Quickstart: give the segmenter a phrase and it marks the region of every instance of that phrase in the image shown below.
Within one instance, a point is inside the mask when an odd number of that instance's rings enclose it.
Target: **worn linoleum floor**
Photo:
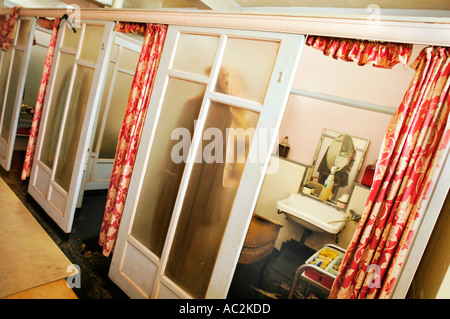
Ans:
[[[48,234],[72,263],[78,265],[81,273],[79,288],[74,287],[73,291],[78,299],[128,299],[125,293],[116,286],[108,277],[108,273],[111,256],[107,258],[101,255],[96,239],[99,233],[105,205],[106,201],[106,191],[94,192],[86,192],[81,209],[76,210],[72,231],[69,235],[64,233],[35,201],[27,192],[28,180],[22,181],[20,177],[22,167],[25,154],[25,151],[15,151],[13,155],[12,167],[9,172],[0,167],[0,176],[30,212]]]
[[[66,270],[71,267],[72,263],[64,254],[43,229],[5,182],[0,179],[0,252],[1,256],[0,269],[0,297],[3,298],[28,290],[67,278],[70,274]],[[66,287],[67,292],[70,292],[70,288]]]

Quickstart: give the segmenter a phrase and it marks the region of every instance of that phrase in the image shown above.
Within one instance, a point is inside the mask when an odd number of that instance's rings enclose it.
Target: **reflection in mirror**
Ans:
[[[328,178],[333,171],[334,178],[330,192],[327,202],[333,204],[339,204],[339,208],[344,208],[347,202],[354,183],[358,175],[370,142],[370,141],[328,129],[324,129],[322,135],[321,140],[317,149],[313,163],[300,189],[304,193],[313,197],[319,198],[325,185],[333,178]]]

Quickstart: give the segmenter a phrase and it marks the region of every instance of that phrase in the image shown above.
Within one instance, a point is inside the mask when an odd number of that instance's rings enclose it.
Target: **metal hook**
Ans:
[[[70,28],[72,29],[75,34],[76,32],[76,30],[69,19],[69,16],[66,14],[64,14],[61,19],[62,21],[62,19],[66,19],[67,22]]]

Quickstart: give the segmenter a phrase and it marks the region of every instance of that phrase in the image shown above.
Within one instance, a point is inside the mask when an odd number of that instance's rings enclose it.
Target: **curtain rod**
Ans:
[[[315,99],[352,107],[365,110],[381,113],[391,115],[395,114],[397,110],[396,108],[375,104],[363,101],[354,100],[346,98],[328,94],[310,91],[296,88],[291,88],[291,94]]]
[[[201,10],[181,11],[171,10],[149,11],[126,9],[80,9],[79,18],[85,20],[120,21],[151,23],[186,26],[223,28],[301,34],[311,34],[323,36],[364,39],[368,40],[419,44],[428,45],[450,46],[450,18],[437,18],[430,22],[424,17],[396,17],[382,16],[375,26],[366,18],[362,17],[356,18],[351,16],[345,17],[336,17],[332,15],[324,16],[271,15],[244,13],[213,13]],[[60,18],[66,13],[70,15],[74,13],[74,9],[33,9],[21,8],[18,16],[47,17],[56,17]],[[9,14],[12,9],[0,9],[0,14]]]

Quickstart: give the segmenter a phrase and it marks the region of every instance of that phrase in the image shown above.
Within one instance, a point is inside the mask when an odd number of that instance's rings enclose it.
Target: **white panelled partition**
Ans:
[[[82,21],[74,33],[62,20],[54,54],[53,64],[44,103],[39,135],[37,141],[35,155],[28,190],[31,195],[64,232],[70,232],[78,194],[89,151],[90,143],[102,89],[106,75],[106,69],[112,44],[114,22]]]
[[[132,298],[222,298],[226,296],[267,167],[287,100],[303,43],[304,36],[247,31],[169,26],[168,32],[138,152],[110,270],[111,279]]]

